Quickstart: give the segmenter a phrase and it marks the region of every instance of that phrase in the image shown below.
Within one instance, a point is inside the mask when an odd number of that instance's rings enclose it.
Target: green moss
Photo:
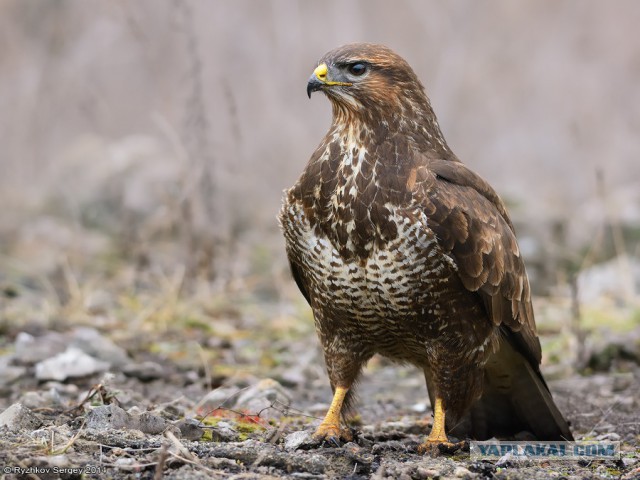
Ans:
[[[263,425],[256,423],[252,421],[239,421],[235,426],[236,431],[242,436],[244,434],[246,435],[266,430]]]
[[[213,437],[212,430],[210,429],[205,429],[200,439],[201,442],[211,442],[213,441]]]
[[[214,427],[223,419],[220,417],[210,416],[209,416],[202,418],[198,420],[204,425],[208,427]]]

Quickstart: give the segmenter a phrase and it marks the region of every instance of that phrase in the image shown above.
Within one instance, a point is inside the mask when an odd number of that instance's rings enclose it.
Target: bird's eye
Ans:
[[[363,63],[355,63],[350,65],[349,65],[348,69],[349,73],[355,76],[359,76],[363,75],[366,71],[367,70],[367,66]]]

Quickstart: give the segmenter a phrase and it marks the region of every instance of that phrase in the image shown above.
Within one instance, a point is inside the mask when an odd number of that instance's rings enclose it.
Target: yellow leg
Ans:
[[[436,396],[434,408],[434,418],[432,427],[430,433],[423,444],[418,447],[419,453],[428,453],[432,455],[437,455],[441,453],[440,446],[444,447],[444,451],[447,452],[452,453],[463,446],[463,442],[455,444],[451,443],[448,438],[445,431],[445,411],[442,398]]]
[[[314,438],[319,441],[327,440],[336,443],[342,437],[343,439],[350,440],[350,434],[346,431],[340,430],[340,417],[341,411],[345,397],[348,391],[348,387],[336,387],[332,401],[328,411],[322,423],[319,425],[314,434]]]
[[[447,443],[448,439],[445,432],[445,411],[443,405],[442,399],[437,396],[435,400],[434,413],[434,419],[431,431],[429,435],[426,440],[426,442],[431,443]]]

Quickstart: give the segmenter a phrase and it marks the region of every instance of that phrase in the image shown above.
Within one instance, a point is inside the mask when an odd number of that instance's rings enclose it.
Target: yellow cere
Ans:
[[[324,63],[320,64],[314,71],[314,73],[319,80],[323,82],[327,81],[326,80],[327,70],[327,65]]]

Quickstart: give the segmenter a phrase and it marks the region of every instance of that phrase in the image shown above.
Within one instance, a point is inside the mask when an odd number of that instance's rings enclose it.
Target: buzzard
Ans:
[[[434,415],[433,426],[421,449],[425,451],[451,446],[447,433],[459,438],[511,437],[525,430],[540,440],[573,440],[568,425],[556,406],[540,371],[541,349],[534,320],[529,283],[512,224],[502,200],[485,180],[461,163],[446,143],[422,84],[406,61],[386,46],[360,43],[343,46],[324,54],[307,83],[307,94],[321,90],[332,103],[332,125],[295,185],[286,192],[279,218],[286,241],[286,249],[293,277],[313,311],[316,328],[334,395],[328,413],[314,434],[318,440],[348,439],[348,430],[341,428],[341,415],[350,405],[354,386],[364,365],[376,353],[398,362],[413,364],[423,370]]]

